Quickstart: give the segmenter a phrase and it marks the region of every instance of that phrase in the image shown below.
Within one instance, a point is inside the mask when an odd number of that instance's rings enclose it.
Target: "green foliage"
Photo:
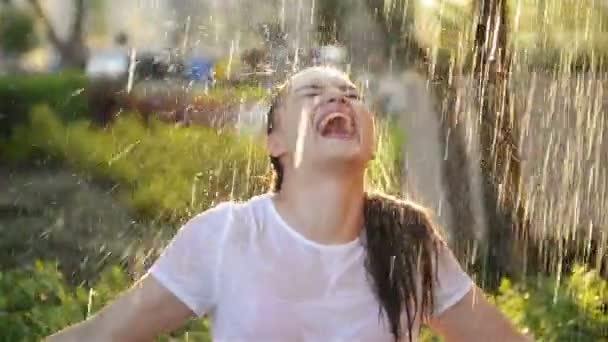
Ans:
[[[74,288],[68,285],[59,271],[56,264],[39,261],[30,267],[22,269],[0,272],[0,341],[37,341],[69,325],[82,321],[105,306],[119,294],[130,286],[132,279],[120,267],[113,267],[108,269],[103,273],[95,286],[91,288],[78,287]],[[183,336],[186,342],[184,331],[188,331],[188,337],[200,341],[210,341],[209,334],[209,323],[205,320],[194,320],[174,336]],[[168,340],[168,336],[163,336],[159,340],[163,341]]]
[[[498,293],[490,297],[491,301],[515,324],[520,331],[540,342],[553,342],[570,341],[589,342],[608,341],[608,281],[600,277],[597,271],[585,269],[581,266],[576,266],[573,272],[560,282],[554,277],[540,276],[525,282],[514,284],[508,279],[503,279]],[[421,342],[443,341],[424,328],[421,338]]]
[[[606,34],[608,27],[608,7],[594,0],[508,0],[508,33],[510,45],[513,49],[516,63],[550,70],[559,67],[580,67],[605,60],[608,56],[608,40]],[[423,45],[438,50],[433,52],[433,59],[438,59],[439,65],[448,63],[452,58],[468,64],[471,57],[470,52],[474,42],[475,26],[478,19],[477,1],[449,0],[417,0],[415,8],[415,27],[417,40]],[[448,53],[451,57],[446,59],[443,53]]]
[[[198,100],[211,100],[220,103],[227,103],[253,101],[261,99],[268,95],[265,89],[257,86],[253,86],[245,84],[240,84],[236,85],[227,83],[220,83],[212,88],[202,88],[195,86],[186,92],[191,96],[191,100],[195,102]],[[185,90],[181,84],[170,85],[165,82],[153,82],[147,81],[134,85],[132,92],[133,97],[138,98],[144,98],[153,95],[165,95],[168,93],[174,93],[179,96],[184,95]]]
[[[35,32],[34,17],[28,12],[9,4],[0,5],[0,49],[8,54],[18,55],[26,52],[33,48],[38,42]]]
[[[265,89],[257,86],[241,85],[237,87],[223,86],[219,86],[211,88],[207,92],[206,96],[214,99],[221,102],[231,102],[235,100],[244,101],[258,100],[268,95]]]
[[[37,107],[32,113],[30,124],[16,127],[12,138],[4,147],[8,160],[25,161],[37,152],[66,162],[76,170],[103,179],[108,179],[120,184],[120,194],[129,206],[144,216],[170,222],[176,222],[223,200],[245,198],[265,190],[267,182],[264,176],[268,169],[266,154],[253,136],[239,136],[202,127],[180,128],[153,122],[146,128],[134,116],[126,115],[106,130],[93,129],[85,120],[66,124],[57,119],[47,106]]]
[[[527,284],[512,284],[509,280],[503,279],[495,300],[497,304],[512,320],[522,331],[530,332],[539,341],[608,341],[608,312],[606,306],[608,302],[608,282],[600,277],[597,271],[585,269],[579,265],[570,276],[560,281],[553,277],[543,277]]]
[[[4,317],[0,321],[1,337],[3,341],[12,341],[31,340],[45,336],[69,324],[86,318],[88,294],[83,288],[71,289],[67,287],[62,275],[57,269],[55,265],[38,262],[32,268],[0,272],[0,311]]]
[[[376,128],[378,132],[377,147],[377,151],[374,159],[371,163],[369,167],[366,175],[368,187],[376,191],[380,191],[394,195],[398,195],[401,191],[402,168],[404,159],[404,153],[405,135],[396,122],[378,122]]]
[[[0,77],[0,139],[9,135],[13,127],[18,124],[27,122],[28,114],[34,106],[43,103],[49,105],[63,120],[73,120],[87,114],[87,103],[84,90],[87,85],[87,81],[84,75],[77,73],[63,73],[59,75],[42,74],[36,75],[11,75]]]
[[[64,161],[77,170],[102,179],[109,179],[123,185],[122,195],[131,208],[148,218],[159,218],[164,221],[175,222],[196,212],[206,209],[214,203],[231,198],[242,199],[265,190],[269,173],[267,157],[260,140],[253,136],[239,136],[202,127],[181,128],[171,127],[155,122],[147,127],[142,126],[134,116],[125,115],[107,130],[92,129],[86,121],[79,121],[66,124],[60,121],[47,106],[34,108],[29,125],[16,126],[10,141],[4,145],[5,156],[12,161],[26,161],[36,154],[49,156]],[[380,124],[379,151],[368,173],[368,184],[374,189],[390,192],[394,189],[399,193],[402,135],[392,124]]]

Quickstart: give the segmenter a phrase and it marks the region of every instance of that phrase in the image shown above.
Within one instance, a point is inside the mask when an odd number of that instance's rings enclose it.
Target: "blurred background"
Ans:
[[[443,233],[463,266],[519,328],[541,341],[608,341],[608,2],[597,0],[1,0],[0,5],[0,341],[34,341],[91,315],[143,274],[185,219],[222,201],[244,199],[268,190],[270,170],[263,139],[265,118],[273,88],[291,74],[310,65],[330,65],[348,72],[379,117],[379,152],[367,175],[368,187],[421,202],[432,209]],[[164,340],[209,341],[209,323],[198,319]],[[423,341],[439,340],[425,331]]]

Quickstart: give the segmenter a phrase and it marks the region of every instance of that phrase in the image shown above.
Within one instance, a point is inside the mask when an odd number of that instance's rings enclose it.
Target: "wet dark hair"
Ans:
[[[405,311],[407,322],[407,331],[410,342],[413,340],[414,324],[417,317],[421,317],[421,323],[428,321],[433,312],[437,261],[439,248],[445,245],[436,231],[428,213],[421,207],[406,201],[380,194],[366,194],[364,205],[366,268],[371,286],[380,305],[379,316],[385,315],[390,324],[390,330],[397,342],[403,337],[402,315]],[[282,104],[287,87],[283,85],[274,96],[267,117],[267,134],[271,134],[274,128],[277,112]],[[281,189],[284,177],[284,168],[278,157],[270,156],[270,160],[274,173],[271,190],[278,193]]]
[[[281,103],[284,97],[284,93],[287,86],[284,85],[277,89],[277,93],[273,97],[271,103],[270,108],[267,115],[267,135],[270,135],[273,131],[276,119],[276,113],[279,106],[281,106]],[[272,191],[279,192],[281,188],[283,182],[284,170],[282,165],[278,157],[270,156],[270,161],[273,171]]]

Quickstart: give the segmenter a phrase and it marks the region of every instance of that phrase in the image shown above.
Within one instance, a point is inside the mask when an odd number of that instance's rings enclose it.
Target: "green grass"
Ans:
[[[396,123],[388,122],[378,122],[376,127],[378,135],[377,147],[375,157],[368,168],[367,175],[367,187],[371,190],[381,191],[393,195],[398,195],[402,193],[401,181],[403,169],[403,165],[405,137],[402,131]]]
[[[119,185],[119,196],[141,216],[168,222],[176,222],[183,218],[205,209],[219,201],[244,198],[263,191],[267,186],[268,163],[265,153],[254,136],[238,136],[201,127],[184,128],[172,127],[155,122],[145,128],[134,116],[126,115],[106,130],[92,129],[86,120],[66,124],[57,119],[47,106],[34,108],[30,124],[16,127],[12,138],[3,148],[6,159],[22,163],[38,153],[62,161],[79,172],[115,182]]]

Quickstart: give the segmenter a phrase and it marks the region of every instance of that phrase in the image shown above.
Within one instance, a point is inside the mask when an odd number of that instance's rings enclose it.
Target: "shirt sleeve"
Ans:
[[[220,268],[222,245],[232,213],[230,203],[223,203],[198,215],[193,218],[180,228],[172,240],[148,271],[149,274],[200,317],[209,312],[217,304],[218,272]]]
[[[437,317],[449,308],[458,303],[473,287],[473,281],[469,276],[462,268],[446,244],[439,249],[437,264],[437,278],[435,286],[433,316]]]

